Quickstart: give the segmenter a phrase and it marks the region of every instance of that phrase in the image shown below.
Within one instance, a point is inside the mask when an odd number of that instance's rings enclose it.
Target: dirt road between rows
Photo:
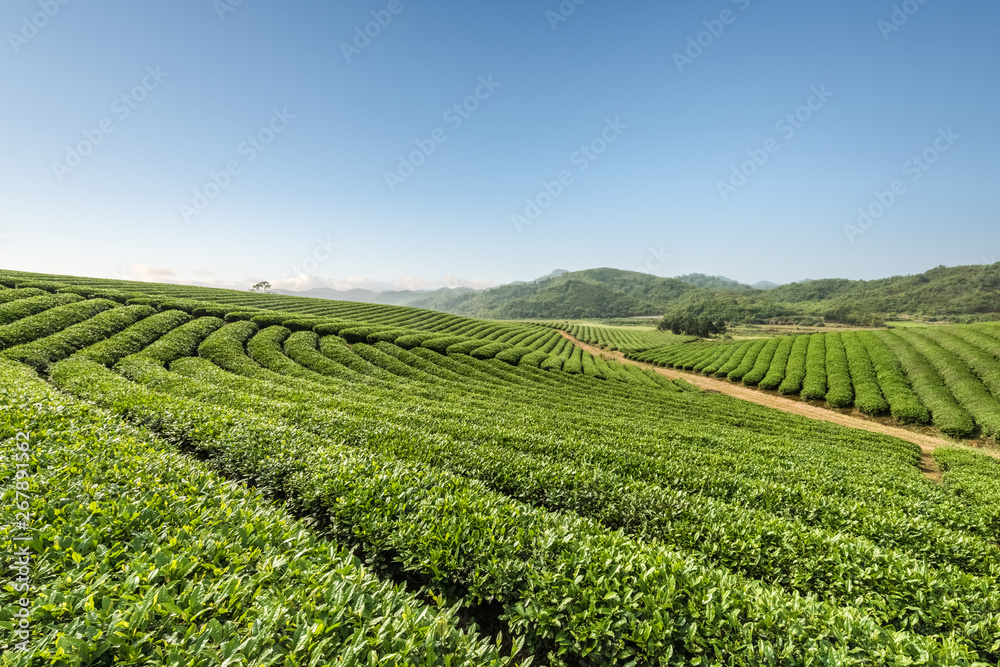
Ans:
[[[578,340],[564,331],[559,331],[561,335],[592,354],[603,358],[650,369],[670,379],[682,379],[706,391],[722,393],[733,397],[805,417],[895,437],[917,444],[923,452],[921,471],[936,482],[941,482],[941,472],[931,455],[934,449],[944,446],[955,446],[955,443],[943,438],[873,421],[854,415],[846,414],[725,380],[708,377],[699,374],[663,367],[628,359],[620,351],[608,351]],[[985,450],[977,450],[984,454],[997,456],[996,452]]]

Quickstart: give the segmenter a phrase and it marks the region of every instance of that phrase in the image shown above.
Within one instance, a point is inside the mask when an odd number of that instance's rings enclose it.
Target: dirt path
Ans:
[[[620,351],[611,352],[578,340],[565,332],[559,331],[562,336],[596,356],[650,369],[670,379],[682,379],[706,391],[722,393],[741,399],[801,416],[895,437],[920,445],[923,454],[920,469],[927,477],[940,483],[943,476],[932,456],[933,450],[939,447],[956,445],[946,439],[872,421],[856,416],[838,412],[731,382],[627,359]],[[993,452],[983,452],[988,455],[993,455]]]

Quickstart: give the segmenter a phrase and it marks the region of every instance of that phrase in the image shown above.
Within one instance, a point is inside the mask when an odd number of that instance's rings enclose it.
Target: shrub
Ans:
[[[55,293],[71,286],[67,284],[53,281],[35,280],[27,281],[18,282],[16,286],[18,288],[25,289],[30,288],[39,289],[51,293]]]
[[[213,317],[222,319],[230,312],[232,312],[232,307],[227,305],[203,305],[193,309],[192,314],[196,317]]]
[[[253,317],[260,313],[255,309],[254,311],[233,311],[227,312],[223,318],[224,322],[229,323],[240,321],[252,321]]]
[[[472,340],[465,340],[449,345],[446,349],[447,354],[470,354],[475,350],[484,346],[485,341],[478,339],[474,339]]]
[[[862,331],[857,334],[858,338],[863,344],[874,366],[879,387],[889,405],[893,417],[902,423],[927,424],[931,419],[930,412],[913,389],[899,358],[887,347],[886,342],[871,332]]]
[[[757,358],[761,352],[771,341],[767,339],[762,339],[753,342],[737,366],[726,375],[729,380],[740,380],[753,369]]]
[[[825,398],[831,406],[837,408],[843,408],[850,407],[853,403],[854,395],[847,357],[840,333],[829,333],[826,340],[828,390]]]
[[[515,349],[514,347],[506,343],[496,342],[483,345],[471,351],[471,356],[477,359],[490,359],[494,358],[503,351]]]
[[[804,400],[818,400],[825,399],[827,393],[826,352],[826,334],[815,333],[809,337],[809,345],[806,360],[806,372],[801,395]]]
[[[437,352],[441,354],[446,354],[449,347],[456,344],[468,341],[468,339],[462,336],[448,335],[431,338],[422,342],[421,347]]]
[[[83,301],[83,297],[71,294],[60,294],[56,295],[43,293],[43,295],[19,299],[4,303],[0,303],[0,326],[4,326],[29,317],[42,313],[47,310],[65,305]]]
[[[549,358],[549,353],[543,350],[536,350],[524,355],[519,359],[518,365],[536,368],[540,367],[543,361]]]
[[[358,326],[358,322],[349,322],[329,320],[326,320],[321,323],[313,327],[313,331],[320,336],[338,335],[340,331],[344,329]]]
[[[352,327],[341,329],[338,335],[345,340],[348,344],[367,343],[368,337],[378,331],[379,327],[373,325],[363,326],[356,325]]]
[[[530,354],[534,353],[532,349],[527,347],[515,346],[500,352],[494,357],[498,360],[513,365],[518,365],[523,358]]]
[[[323,318],[293,318],[284,320],[281,325],[293,332],[304,331],[314,331],[315,327],[323,324]]]
[[[117,302],[121,304],[127,304],[128,300],[134,296],[134,293],[127,292],[120,290],[100,288],[96,288],[88,298],[99,298]]]
[[[796,340],[795,336],[785,336],[780,339],[780,342],[774,353],[768,370],[764,377],[759,383],[759,387],[766,390],[774,390],[780,387],[785,377],[789,358]]]
[[[3,356],[29,365],[40,371],[52,363],[66,358],[78,350],[105,340],[112,336],[121,332],[137,322],[152,315],[156,312],[152,307],[139,305],[114,308],[112,302],[104,302],[108,309],[78,323],[67,327],[51,335],[37,338],[4,351]],[[82,302],[79,306],[94,304],[99,302]]]
[[[965,409],[961,406],[928,359],[909,342],[894,332],[878,331],[877,335],[897,359],[912,384],[914,393],[919,397],[921,403],[929,410],[934,424],[944,433],[958,437],[969,435],[975,428],[974,421]]]
[[[288,313],[274,312],[267,312],[252,316],[250,321],[257,325],[261,329],[273,326],[282,326],[285,321],[290,319]]]
[[[776,352],[784,339],[780,338],[773,338],[763,347],[757,357],[751,370],[743,376],[742,380],[744,385],[751,386],[755,386],[761,383],[769,371]]]
[[[126,356],[138,353],[169,332],[191,321],[191,316],[181,311],[167,311],[150,316],[121,332],[81,350],[74,356],[97,362],[109,368]]]
[[[422,343],[429,340],[442,337],[439,332],[418,332],[399,337],[394,342],[394,344],[405,349],[409,349],[421,347]]]
[[[5,288],[0,291],[0,304],[5,304],[33,297],[44,296],[48,296],[48,293],[42,290],[32,288],[28,289],[17,289]]]
[[[850,332],[841,335],[841,339],[844,345],[855,395],[855,406],[866,414],[876,415],[889,411],[889,406],[879,387],[876,370],[863,343],[856,333]]]
[[[26,343],[49,336],[93,317],[99,313],[117,307],[116,303],[105,300],[84,300],[76,295],[57,295],[51,298],[74,296],[79,300],[63,305],[57,306],[0,327],[0,348],[5,348]]]
[[[65,286],[57,290],[58,293],[67,293],[76,294],[84,297],[85,298],[92,298],[96,296],[95,288],[93,288],[82,286]]]
[[[807,371],[807,361],[808,349],[811,339],[810,335],[802,335],[795,338],[790,351],[784,378],[778,388],[779,393],[786,395],[800,394]]]

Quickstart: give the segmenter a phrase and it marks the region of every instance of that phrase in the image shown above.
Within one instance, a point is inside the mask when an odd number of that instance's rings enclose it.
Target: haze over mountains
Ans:
[[[538,285],[571,272],[565,270],[557,269],[547,275],[528,282],[518,281],[496,287],[478,290],[467,287],[445,287],[435,290],[393,290],[377,291],[366,289],[336,290],[328,287],[314,288],[307,290],[274,290],[277,294],[346,301],[417,307],[439,310],[446,310],[455,303],[461,302],[471,295],[514,285]],[[780,285],[769,281],[759,281],[751,286],[723,276],[710,276],[698,273],[693,273],[666,280],[677,280],[696,287],[729,290],[770,290]],[[575,272],[582,279],[590,278],[591,270]],[[614,271],[614,269],[602,269],[602,271]]]
[[[465,288],[445,288],[430,292],[397,291],[376,293],[365,290],[338,291],[327,288],[281,294],[427,308],[472,317],[503,319],[562,319],[658,316],[672,313],[721,319],[731,322],[762,320],[796,322],[822,320],[852,324],[872,324],[890,316],[978,316],[1000,312],[1000,264],[931,269],[923,274],[867,281],[840,279],[806,280],[779,286],[766,282],[748,285],[720,276],[693,274],[671,278],[607,268],[568,272],[560,270],[530,282],[516,282],[484,290]]]

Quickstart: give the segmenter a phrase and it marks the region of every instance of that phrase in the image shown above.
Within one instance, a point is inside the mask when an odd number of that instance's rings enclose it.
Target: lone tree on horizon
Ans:
[[[272,293],[272,285],[267,281],[261,281],[252,286],[250,289],[251,292],[265,293],[268,294]]]

